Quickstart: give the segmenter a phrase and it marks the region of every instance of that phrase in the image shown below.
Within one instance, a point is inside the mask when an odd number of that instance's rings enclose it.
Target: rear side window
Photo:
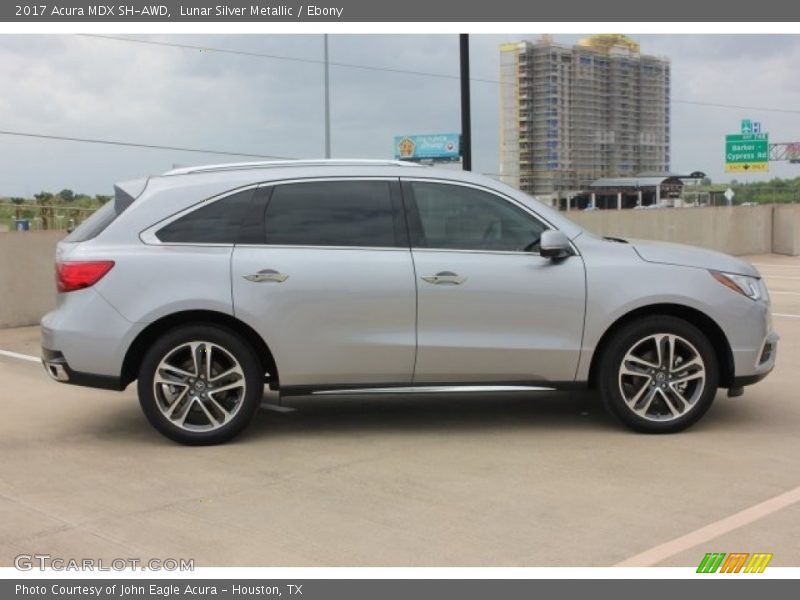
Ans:
[[[71,233],[65,238],[64,242],[81,242],[86,241],[95,237],[101,232],[118,216],[114,208],[114,201],[109,201],[93,213],[85,220]]]
[[[265,214],[265,229],[266,243],[276,245],[396,247],[391,193],[389,181],[329,181],[289,184],[275,186]]]
[[[237,242],[241,225],[247,212],[255,190],[249,189],[222,198],[195,210],[181,217],[162,228],[156,233],[156,237],[162,242],[173,243],[197,243],[233,244]]]
[[[134,197],[119,187],[115,185],[115,195],[114,200],[110,201],[105,204],[84,221],[69,235],[63,240],[66,242],[83,242],[94,238],[104,230],[123,212],[134,202]]]

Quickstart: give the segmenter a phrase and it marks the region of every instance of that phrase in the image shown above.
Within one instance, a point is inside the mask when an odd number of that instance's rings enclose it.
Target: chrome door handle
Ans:
[[[276,282],[280,283],[288,279],[289,275],[280,273],[273,269],[264,269],[254,274],[243,275],[243,278],[251,282],[259,283],[264,282]]]
[[[468,278],[457,275],[459,274],[448,271],[443,271],[431,276],[426,276],[420,277],[425,281],[432,284],[453,284],[458,285],[463,283]]]

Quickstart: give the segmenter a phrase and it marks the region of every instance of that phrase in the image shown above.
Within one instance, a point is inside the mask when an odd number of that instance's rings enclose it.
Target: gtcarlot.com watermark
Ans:
[[[176,558],[153,558],[149,559],[129,558],[115,558],[111,559],[91,558],[75,558],[55,557],[49,554],[20,554],[15,557],[14,562],[15,568],[22,571],[41,570],[68,571],[123,571],[127,570],[150,571],[194,571],[194,559]]]

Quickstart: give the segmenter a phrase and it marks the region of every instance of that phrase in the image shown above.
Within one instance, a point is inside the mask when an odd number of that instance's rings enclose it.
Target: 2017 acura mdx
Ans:
[[[644,432],[674,432],[691,425],[707,411],[719,387],[734,395],[767,375],[774,367],[777,336],[772,330],[768,292],[756,268],[741,260],[712,251],[672,244],[600,239],[523,193],[491,179],[469,173],[384,161],[294,161],[185,168],[115,186],[115,197],[57,246],[58,307],[42,320],[43,363],[49,375],[61,382],[118,390],[137,380],[140,403],[148,419],[165,436],[184,443],[205,444],[229,440],[246,426],[261,401],[266,383],[283,395],[530,390],[596,387],[607,408],[626,425]]]

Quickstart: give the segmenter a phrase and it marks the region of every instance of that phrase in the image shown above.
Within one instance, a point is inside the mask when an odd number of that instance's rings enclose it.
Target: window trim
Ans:
[[[488,187],[473,183],[439,178],[401,177],[401,187],[405,204],[408,223],[410,248],[414,251],[437,252],[452,252],[476,254],[511,255],[540,256],[539,252],[515,250],[493,250],[446,248],[433,248],[415,245],[415,240],[424,238],[420,216],[413,189],[410,184],[414,182],[440,184],[474,189],[494,196],[511,204],[530,216],[543,225],[545,229],[558,230],[556,226],[528,207],[514,198]],[[570,244],[575,255],[579,255],[575,246],[570,239]]]

